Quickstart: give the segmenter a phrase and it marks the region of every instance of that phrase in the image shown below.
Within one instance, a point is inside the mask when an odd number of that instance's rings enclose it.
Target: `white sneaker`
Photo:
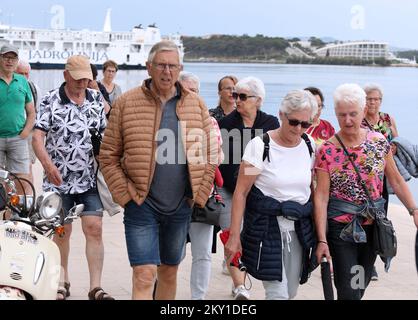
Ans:
[[[234,298],[234,300],[249,300],[250,298],[250,294],[248,290],[243,286],[245,285],[239,285],[239,286],[235,288],[232,290],[232,294]]]
[[[224,259],[222,263],[222,274],[226,275],[230,275],[229,271],[226,265],[226,260]]]

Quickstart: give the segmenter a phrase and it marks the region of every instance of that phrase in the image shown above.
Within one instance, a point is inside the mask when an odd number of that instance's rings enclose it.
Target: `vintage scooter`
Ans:
[[[59,284],[61,268],[60,253],[58,247],[52,240],[52,236],[56,234],[63,236],[65,223],[77,219],[84,209],[84,205],[78,205],[72,208],[69,213],[65,216],[60,195],[54,192],[47,192],[36,198],[34,186],[27,180],[20,178],[5,170],[0,170],[0,220],[0,240],[0,300],[55,300]],[[23,190],[23,183],[29,183],[34,195],[18,195],[16,191],[16,184],[20,184]]]

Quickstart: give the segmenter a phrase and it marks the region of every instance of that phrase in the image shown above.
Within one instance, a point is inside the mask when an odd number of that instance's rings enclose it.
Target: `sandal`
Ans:
[[[66,300],[67,296],[68,296],[68,292],[66,288],[62,286],[59,286],[57,292],[56,300]]]
[[[114,298],[107,293],[100,287],[96,287],[89,292],[88,295],[89,300],[115,300]]]
[[[70,295],[70,282],[64,282],[64,287],[66,290],[66,297],[69,297]]]
[[[70,290],[69,292],[70,286],[70,282],[64,282],[63,285],[61,285],[58,287],[56,300],[66,300],[66,298],[70,296]]]

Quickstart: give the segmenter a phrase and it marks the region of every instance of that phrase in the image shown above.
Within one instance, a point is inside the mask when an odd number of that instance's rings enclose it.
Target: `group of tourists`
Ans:
[[[0,48],[0,164],[19,176],[30,177],[30,164],[38,158],[44,170],[43,190],[59,192],[66,212],[75,204],[84,204],[81,222],[86,241],[86,252],[90,277],[89,300],[114,300],[101,286],[104,251],[102,235],[103,211],[108,210],[100,186],[104,185],[111,203],[122,210],[128,257],[132,270],[132,299],[153,299],[172,300],[176,298],[178,268],[185,256],[187,238],[191,242],[192,262],[190,285],[192,299],[205,299],[210,286],[212,254],[218,231],[229,235],[225,245],[225,271],[232,279],[231,295],[236,300],[250,300],[250,291],[244,286],[247,273],[262,281],[267,300],[291,299],[296,296],[299,285],[307,282],[310,274],[324,258],[331,264],[338,299],[360,300],[373,276],[373,268],[377,255],[373,242],[375,217],[363,213],[374,203],[387,214],[388,184],[408,210],[418,229],[418,207],[394,160],[396,149],[391,142],[399,135],[393,117],[380,111],[384,91],[377,85],[342,84],[334,92],[335,114],[340,128],[337,132],[328,121],[320,118],[325,99],[319,87],[291,90],[283,99],[275,116],[261,111],[266,92],[263,81],[254,77],[238,79],[232,75],[221,77],[218,86],[219,104],[210,110],[199,95],[200,84],[198,76],[184,71],[178,48],[172,41],[162,41],[152,46],[146,66],[149,77],[141,85],[123,93],[114,80],[119,67],[111,60],[103,65],[103,81],[96,81],[97,71],[86,56],[72,56],[67,61],[61,86],[41,96],[25,77],[17,74],[18,50],[8,45]],[[64,237],[53,237],[60,250],[62,271],[57,299],[64,300],[71,294],[68,264],[72,225],[66,224]],[[191,221],[193,208],[204,208],[215,189],[225,205],[217,226]],[[361,286],[353,286],[354,266],[360,266],[364,275]],[[242,254],[241,259],[246,271],[234,264],[237,253]],[[103,138],[97,147],[96,132]],[[354,226],[361,236],[352,236]],[[33,148],[32,162],[29,147]]]

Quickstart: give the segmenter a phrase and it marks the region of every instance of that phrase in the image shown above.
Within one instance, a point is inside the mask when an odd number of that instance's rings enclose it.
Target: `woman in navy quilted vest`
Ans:
[[[318,110],[316,99],[309,91],[296,90],[288,93],[282,102],[279,112],[280,128],[269,131],[262,137],[257,137],[250,141],[246,147],[239,171],[238,179],[232,202],[232,218],[229,241],[226,246],[227,255],[233,255],[237,252],[242,252],[242,262],[253,277],[263,281],[267,300],[287,300],[295,297],[299,285],[307,281],[308,275],[309,253],[315,242],[313,231],[311,193],[315,142],[305,134]],[[240,237],[240,228],[243,219],[243,229]]]

